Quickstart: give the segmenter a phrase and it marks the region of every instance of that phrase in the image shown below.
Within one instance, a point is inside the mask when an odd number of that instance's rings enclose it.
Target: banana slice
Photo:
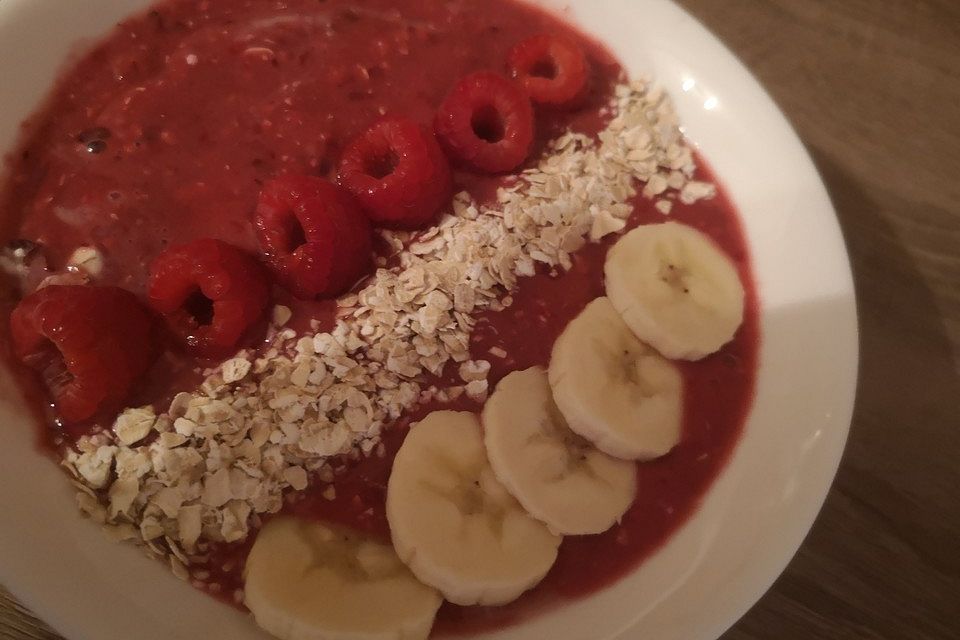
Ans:
[[[616,459],[598,450],[583,438],[570,430],[554,402],[546,371],[540,366],[514,372],[501,380],[483,410],[484,443],[491,466],[497,478],[531,515],[545,523],[555,534],[580,535],[601,533],[615,524],[632,503],[636,494],[636,463]]]
[[[608,253],[605,265],[606,292],[614,306],[637,336],[669,359],[698,360],[718,350],[732,339],[743,318],[745,293],[734,262],[708,236],[686,225],[669,222],[637,227],[618,240]]]
[[[396,456],[387,489],[386,510],[395,547],[400,557],[421,581],[438,589],[450,601],[460,605],[498,605],[511,601],[540,581],[554,563],[561,538],[551,533],[545,525],[529,516],[496,479],[487,460],[477,416],[467,412],[439,411],[430,414],[410,431]]]
[[[436,591],[420,583],[399,559],[391,547],[369,541],[354,533],[294,518],[284,517],[270,521],[260,532],[247,558],[245,569],[245,602],[260,627],[282,640],[414,640],[427,638],[442,599]]]
[[[627,459],[649,460],[667,454],[679,441],[682,415],[682,377],[677,367],[636,338],[607,298],[601,297],[589,303],[583,311],[571,321],[554,344],[548,375],[555,402],[571,429],[611,456]]]

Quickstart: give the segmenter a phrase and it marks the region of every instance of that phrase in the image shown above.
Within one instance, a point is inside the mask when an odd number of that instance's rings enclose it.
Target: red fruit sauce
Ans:
[[[8,159],[11,178],[0,199],[0,242],[22,237],[42,244],[50,267],[60,270],[76,246],[96,246],[106,257],[100,284],[115,284],[144,295],[149,261],[168,246],[210,236],[257,251],[251,219],[261,185],[279,173],[296,172],[331,177],[344,145],[386,112],[429,125],[440,102],[459,77],[482,68],[503,72],[507,51],[521,40],[543,32],[566,36],[587,50],[593,73],[591,90],[577,111],[538,111],[538,140],[531,159],[534,163],[546,140],[568,127],[592,135],[604,123],[600,113],[622,71],[605,50],[553,16],[511,0],[286,0],[280,3],[249,0],[173,0],[122,23],[63,76],[45,107],[25,124],[24,144]],[[716,198],[689,206],[676,203],[671,218],[709,233],[736,261],[747,290],[746,319],[732,342],[702,362],[682,364],[686,388],[683,442],[658,461],[639,465],[638,498],[621,523],[602,535],[565,538],[556,564],[541,584],[512,604],[497,608],[442,606],[433,634],[460,634],[501,626],[602,588],[633,570],[688,519],[734,449],[752,402],[759,345],[758,305],[746,244],[733,207],[721,190]],[[473,337],[472,356],[492,361],[491,384],[512,370],[547,364],[553,341],[570,319],[603,290],[601,263],[615,236],[577,252],[570,273],[521,279],[512,305],[501,313],[485,313]],[[388,539],[383,500],[392,459],[409,423],[436,407],[423,407],[387,432],[388,456],[349,463],[336,482],[337,499],[326,501],[317,486],[289,498],[286,512],[340,522]],[[172,393],[197,383],[196,361],[169,354],[155,366],[133,401],[164,404]],[[218,548],[208,568],[221,585],[217,595],[228,597],[242,585],[241,568],[250,541]],[[479,199],[489,198],[500,180],[459,171],[454,176],[456,188],[469,190]],[[311,316],[329,324],[330,303],[297,303],[294,326],[306,326]],[[17,297],[12,285],[0,288],[3,351],[9,354],[6,320]],[[631,225],[665,220],[649,201],[637,198]],[[70,441],[81,433],[58,431],[46,418],[40,426],[47,446]],[[23,372],[26,395],[37,398],[35,383]],[[480,409],[463,399],[444,408]],[[489,356],[492,346],[506,350],[507,360]],[[698,179],[713,180],[701,160]],[[277,302],[293,303],[279,290]]]

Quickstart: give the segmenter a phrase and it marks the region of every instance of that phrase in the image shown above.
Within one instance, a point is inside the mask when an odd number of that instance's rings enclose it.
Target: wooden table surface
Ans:
[[[761,80],[797,128],[819,168],[836,205],[849,247],[858,291],[862,352],[859,394],[850,441],[837,481],[813,530],[789,568],[761,601],[723,637],[728,640],[960,639],[960,0],[681,0],[683,4],[726,42]],[[0,637],[12,640],[59,639],[0,590]]]

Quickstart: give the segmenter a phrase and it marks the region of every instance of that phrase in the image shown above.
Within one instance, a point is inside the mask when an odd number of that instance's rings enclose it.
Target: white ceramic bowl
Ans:
[[[752,252],[762,311],[762,340],[759,380],[754,408],[735,454],[694,517],[650,561],[611,588],[551,613],[482,637],[506,640],[610,638],[692,640],[716,639],[758,599],[786,566],[813,522],[837,469],[851,417],[857,369],[857,331],[852,281],[843,241],[828,196],[805,150],[773,102],[737,60],[697,22],[667,0],[548,0],[546,4],[571,6],[569,18],[613,48],[630,73],[650,72],[674,97],[688,136],[701,150],[728,189],[742,217]],[[60,632],[74,640],[98,640],[124,637],[151,640],[210,638],[264,639],[247,617],[196,592],[133,549],[117,545],[77,514],[66,477],[34,448],[34,432],[5,372],[0,371],[0,422],[5,426],[0,458],[0,581]],[[72,51],[105,31],[121,17],[148,4],[148,0],[2,0],[0,14],[0,149],[11,149],[20,123],[35,107]]]

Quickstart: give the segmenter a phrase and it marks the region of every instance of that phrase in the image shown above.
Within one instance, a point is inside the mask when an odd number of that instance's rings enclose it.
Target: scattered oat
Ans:
[[[491,366],[489,361],[481,360],[469,360],[460,364],[459,369],[459,376],[464,382],[468,382],[486,380],[490,370]]]
[[[680,199],[683,204],[692,204],[702,199],[708,199],[716,196],[716,187],[710,183],[698,181],[688,181],[682,188],[680,192]]]
[[[665,192],[669,187],[667,177],[660,174],[657,174],[650,177],[643,189],[642,193],[646,198],[651,199]]]
[[[151,406],[127,409],[117,417],[112,428],[120,443],[124,445],[131,445],[143,439],[151,432],[157,419],[155,412]]]
[[[607,211],[601,211],[593,218],[589,234],[590,241],[596,242],[612,233],[617,233],[623,230],[627,224],[624,219],[615,217]]]
[[[109,515],[111,519],[115,518],[121,514],[126,514],[132,505],[138,494],[139,490],[139,486],[137,478],[124,477],[126,478],[119,478],[111,484],[109,491]]]
[[[486,400],[488,393],[488,382],[485,380],[475,380],[468,383],[465,387],[466,393],[469,398],[477,402],[483,402]]]
[[[231,384],[239,381],[246,377],[251,368],[252,364],[247,358],[237,357],[226,361],[221,365],[223,381],[226,384]]]
[[[169,556],[169,563],[173,574],[178,578],[184,581],[189,581],[189,572],[182,562],[178,558],[173,555]]]
[[[112,445],[104,445],[93,450],[79,454],[73,451],[68,452],[65,462],[68,466],[74,468],[87,486],[93,489],[99,489],[104,488],[110,478],[110,474],[117,447]]]
[[[501,359],[506,358],[508,354],[503,348],[498,346],[494,346],[487,351],[493,356]]]
[[[307,474],[304,468],[299,466],[292,466],[287,468],[282,472],[285,480],[294,490],[299,491],[305,489],[308,485],[308,479]]]
[[[290,308],[282,305],[275,305],[272,311],[272,323],[277,327],[283,327],[289,321],[292,316],[292,312]]]

